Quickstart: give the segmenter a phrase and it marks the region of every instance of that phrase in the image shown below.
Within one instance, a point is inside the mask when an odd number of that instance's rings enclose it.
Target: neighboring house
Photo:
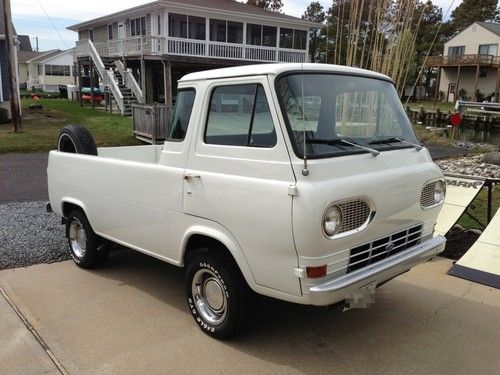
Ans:
[[[500,53],[499,49],[500,39],[500,24],[480,22],[475,22],[444,44],[443,56],[434,56],[427,58],[426,67],[434,67],[438,69],[437,79],[439,83],[435,98],[452,102],[458,100],[458,93],[465,91],[467,96],[472,100],[490,99],[499,102],[500,68]],[[475,94],[479,91],[479,95]]]
[[[89,76],[91,68],[96,70],[124,113],[130,113],[130,105],[134,102],[163,102],[171,104],[176,92],[175,82],[183,75],[200,70],[237,65],[271,62],[308,62],[309,31],[322,25],[257,7],[230,0],[169,0],[156,1],[68,27],[79,34],[76,50],[79,76]],[[112,68],[112,76],[107,72]]]
[[[3,6],[4,5],[3,0],[0,0],[0,108],[4,108],[8,111],[8,115],[10,118],[10,88],[8,68],[7,53],[7,47],[5,37],[5,26],[3,14],[4,11]],[[17,42],[17,35],[14,29],[14,41]],[[14,58],[17,62],[17,50],[16,48]],[[19,86],[17,90],[19,94]],[[17,75],[17,68],[16,73]]]
[[[18,62],[19,80],[19,84],[22,89],[27,89],[27,83],[29,79],[29,66],[28,61],[42,54],[37,52],[31,51],[18,51]]]
[[[46,52],[42,52],[38,53],[33,57],[27,60],[22,64],[27,66],[27,77],[26,84],[28,90],[39,89],[45,92],[59,92],[59,85],[66,85],[74,83],[74,70],[73,72],[74,49],[64,51],[58,50],[53,50]]]

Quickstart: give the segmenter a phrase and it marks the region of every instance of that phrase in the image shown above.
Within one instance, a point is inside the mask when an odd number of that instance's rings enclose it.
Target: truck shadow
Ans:
[[[253,318],[245,333],[236,338],[222,342],[211,339],[198,330],[186,333],[199,343],[213,346],[215,353],[219,347],[222,353],[228,352],[223,347],[238,351],[258,362],[262,361],[286,368],[292,368],[304,373],[315,373],[348,371],[352,373],[369,371],[375,373],[396,372],[405,368],[411,373],[423,371],[420,367],[433,369],[449,367],[447,371],[455,367],[460,372],[464,372],[467,366],[462,368],[458,365],[469,352],[484,344],[474,323],[464,321],[465,314],[494,317],[499,315],[499,308],[481,303],[463,299],[453,295],[415,285],[398,278],[378,289],[376,304],[370,308],[343,312],[338,308],[322,308],[297,305],[258,296],[251,314]],[[119,250],[111,255],[109,263],[103,268],[92,272],[133,287],[182,312],[191,320],[185,300],[184,270],[130,250]],[[495,358],[494,347],[485,352],[485,358]],[[496,333],[491,333],[487,341],[495,338]],[[454,325],[458,323],[462,324],[458,331]],[[453,361],[457,361],[457,365],[449,365]]]

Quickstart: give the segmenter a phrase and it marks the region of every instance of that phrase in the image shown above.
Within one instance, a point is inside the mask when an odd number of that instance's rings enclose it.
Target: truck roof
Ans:
[[[179,82],[184,82],[215,79],[246,76],[269,75],[276,75],[291,71],[316,71],[337,73],[361,75],[376,78],[380,78],[393,81],[387,76],[373,71],[357,68],[345,66],[327,64],[309,63],[271,63],[269,64],[260,64],[240,66],[202,71],[188,74],[182,77]]]

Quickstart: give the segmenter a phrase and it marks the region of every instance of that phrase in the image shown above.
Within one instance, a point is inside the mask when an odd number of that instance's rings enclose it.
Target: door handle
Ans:
[[[194,179],[201,179],[201,176],[199,175],[185,174],[184,176],[184,180],[188,181],[192,181]]]

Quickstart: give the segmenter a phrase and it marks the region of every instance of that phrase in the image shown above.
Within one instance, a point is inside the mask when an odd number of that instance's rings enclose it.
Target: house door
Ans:
[[[124,39],[126,37],[126,33],[125,24],[124,22],[119,22],[118,25],[118,39]]]

